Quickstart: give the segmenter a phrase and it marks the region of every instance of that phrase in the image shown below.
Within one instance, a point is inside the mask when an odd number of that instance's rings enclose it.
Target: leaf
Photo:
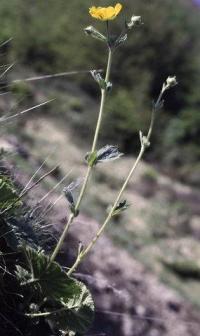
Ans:
[[[15,273],[18,279],[19,280],[21,285],[24,285],[28,283],[30,279],[30,275],[29,271],[28,271],[19,265],[16,265],[16,269]]]
[[[67,275],[62,269],[58,263],[54,262],[50,262],[49,257],[45,255],[43,251],[38,251],[28,247],[23,248],[27,261],[27,268],[23,269],[21,266],[17,266],[17,270],[16,273],[22,285],[31,286],[33,290],[38,293],[43,297],[48,297],[56,300],[62,297],[68,297],[66,298],[71,299],[76,295],[80,294],[80,289],[78,285],[70,278]]]
[[[119,158],[124,154],[122,153],[120,153],[117,147],[112,145],[107,145],[97,151],[97,162],[106,162],[118,159]]]
[[[102,90],[105,90],[110,91],[112,87],[112,83],[108,81],[108,82],[103,78],[102,77],[99,71],[95,70],[93,70],[92,69],[91,74],[94,79],[99,85]]]
[[[74,213],[77,217],[78,214],[78,211],[75,210],[75,206],[74,197],[72,191],[73,191],[79,186],[82,181],[82,179],[78,178],[80,179],[78,179],[74,181],[69,185],[63,189],[63,191],[68,202],[71,210],[73,214]]]
[[[107,145],[105,146],[99,150],[92,153],[87,153],[86,158],[85,158],[89,165],[92,166],[93,166],[100,162],[106,162],[118,159],[119,158],[124,154],[122,153],[120,153],[117,147],[112,145]]]
[[[124,35],[119,37],[115,42],[114,45],[116,48],[120,46],[124,43],[125,43],[128,37],[128,36],[129,35],[125,34]]]
[[[97,158],[97,151],[93,151],[95,152],[90,152],[86,154],[85,159],[89,166],[92,167],[96,164]]]
[[[49,316],[47,319],[52,322],[60,329],[64,331],[70,330],[76,332],[83,334],[90,328],[93,321],[94,315],[94,303],[92,297],[90,293],[84,284],[78,281],[74,280],[79,286],[81,290],[80,294],[74,296],[72,300],[71,300],[66,303],[63,298],[62,304],[56,313]]]
[[[24,250],[27,261],[27,267],[25,268],[18,265],[16,272],[18,278],[20,282],[21,286],[28,286],[35,295],[33,299],[38,298],[39,303],[43,300],[45,302],[43,306],[37,314],[33,314],[33,317],[38,316],[43,313],[47,313],[47,319],[53,327],[57,328],[60,330],[67,331],[69,330],[81,333],[85,333],[92,324],[94,312],[94,305],[91,294],[84,284],[68,276],[56,262],[50,262],[49,257],[45,255],[42,251],[37,251],[28,247],[24,247]],[[37,307],[37,302],[34,301],[35,307]],[[31,317],[32,310],[30,314]]]
[[[5,209],[9,208],[10,205],[15,204],[15,208],[16,207],[21,204],[21,202],[17,202],[18,198],[17,192],[16,191],[12,182],[8,177],[1,175],[0,176],[0,209],[1,211]]]
[[[126,200],[125,200],[121,202],[116,206],[116,207],[114,211],[112,216],[114,216],[118,215],[122,212],[126,210],[127,210],[128,206],[129,208],[129,203],[128,205]]]

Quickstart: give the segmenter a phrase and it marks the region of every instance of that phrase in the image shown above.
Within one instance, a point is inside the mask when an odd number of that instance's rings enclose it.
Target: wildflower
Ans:
[[[94,7],[94,6],[89,9],[89,12],[91,16],[99,20],[103,21],[112,20],[116,18],[116,17],[120,12],[122,8],[122,5],[119,3],[118,2],[115,6],[115,7],[110,6],[108,7]]]

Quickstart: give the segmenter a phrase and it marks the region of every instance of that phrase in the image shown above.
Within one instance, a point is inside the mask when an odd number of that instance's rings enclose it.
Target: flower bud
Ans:
[[[142,24],[141,16],[137,16],[133,15],[131,18],[130,22],[128,24],[127,22],[127,27],[128,29],[132,29],[134,26]]]
[[[178,83],[176,79],[176,76],[169,76],[163,84],[162,91],[163,92],[177,85]]]
[[[178,84],[177,79],[176,81],[176,76],[169,76],[166,81],[166,88],[170,88]]]
[[[107,38],[96,29],[92,26],[89,26],[84,29],[84,30],[87,35],[102,41],[107,42]]]

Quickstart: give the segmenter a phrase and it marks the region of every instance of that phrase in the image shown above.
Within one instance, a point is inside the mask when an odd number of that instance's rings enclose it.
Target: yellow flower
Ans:
[[[111,20],[115,19],[117,15],[118,15],[122,8],[122,5],[119,3],[118,2],[115,6],[115,7],[110,6],[108,7],[94,7],[94,6],[89,9],[89,12],[91,16],[97,19],[104,21]]]

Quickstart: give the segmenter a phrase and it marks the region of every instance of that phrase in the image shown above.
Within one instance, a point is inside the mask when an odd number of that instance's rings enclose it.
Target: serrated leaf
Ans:
[[[117,147],[112,145],[107,145],[97,151],[97,162],[106,162],[118,159],[119,158],[124,154],[122,153],[120,153]]]
[[[106,162],[118,159],[119,158],[124,154],[122,153],[120,153],[117,147],[112,145],[107,145],[97,151],[91,153],[87,153],[86,158],[85,158],[89,165],[92,166],[93,166],[100,162]]]
[[[8,177],[1,175],[0,176],[0,209],[1,211],[5,209],[9,208],[10,205],[15,204],[15,208],[16,207],[21,204],[21,201],[17,202],[18,198],[17,192],[16,191],[12,182]]]
[[[28,271],[19,265],[16,265],[16,269],[15,273],[17,277],[20,282],[21,285],[23,285],[27,283],[30,279],[30,275],[29,271]]]
[[[29,247],[25,247],[24,251],[27,261],[27,268],[25,269],[17,267],[17,275],[20,280],[21,278],[21,285],[31,286],[33,290],[39,294],[43,297],[48,297],[55,300],[59,300],[62,296],[70,300],[75,296],[80,294],[80,290],[79,286],[75,283],[73,279],[69,278],[65,272],[61,268],[59,264],[55,262],[50,262],[49,257],[41,251],[37,251]]]
[[[44,305],[37,314],[33,314],[33,317],[43,313],[47,313],[46,318],[50,323],[52,325],[60,330],[67,331],[71,330],[72,331],[81,333],[85,333],[92,324],[94,312],[94,305],[91,294],[84,284],[68,276],[56,262],[50,262],[49,257],[45,255],[42,251],[37,251],[28,247],[23,247],[27,262],[27,267],[17,266],[16,273],[21,285],[29,288],[34,295],[35,298],[38,298],[39,302],[44,301]],[[37,307],[37,302],[35,302],[33,307]],[[29,315],[31,316],[32,312],[30,310]]]
[[[56,324],[58,328],[64,331],[71,330],[78,333],[83,334],[90,328],[93,321],[94,315],[94,303],[92,297],[90,293],[84,284],[78,281],[74,280],[78,285],[81,289],[81,294],[74,296],[72,300],[68,301],[67,303],[63,300],[57,313],[53,314],[48,317],[48,320]]]

